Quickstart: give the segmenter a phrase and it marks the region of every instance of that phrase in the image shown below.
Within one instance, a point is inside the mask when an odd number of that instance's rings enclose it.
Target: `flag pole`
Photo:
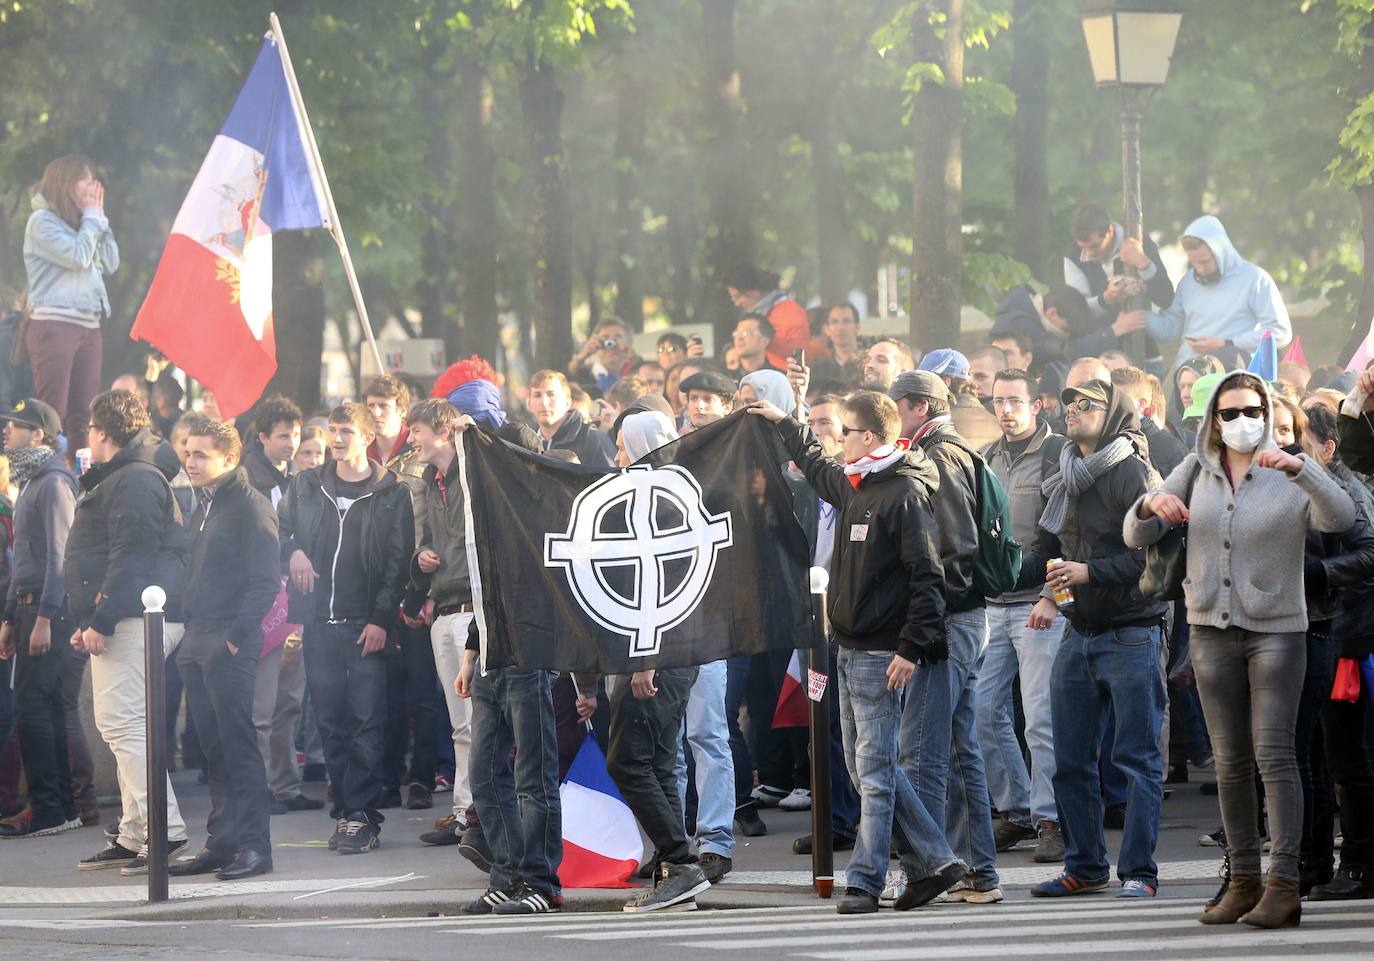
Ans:
[[[269,15],[271,32],[280,53],[285,75],[304,140],[304,145],[313,170],[318,179],[329,217],[329,230],[339,249],[350,289],[366,340],[373,355],[379,372],[384,372],[385,368],[375,339],[348,246],[329,185],[313,130],[309,120],[278,17],[272,11]]]

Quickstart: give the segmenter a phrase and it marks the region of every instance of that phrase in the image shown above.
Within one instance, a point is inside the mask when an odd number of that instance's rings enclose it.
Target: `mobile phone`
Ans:
[[[805,350],[800,348],[793,350],[791,354],[791,360],[800,367],[805,367]]]
[[[703,340],[700,335],[692,334],[688,339],[688,344],[699,345],[703,344]]]

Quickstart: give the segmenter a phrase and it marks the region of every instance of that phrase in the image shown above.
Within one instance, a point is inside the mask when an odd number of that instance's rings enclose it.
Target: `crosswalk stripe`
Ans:
[[[1161,941],[1159,937],[1144,939],[1114,939],[1077,942],[1025,943],[1015,945],[1016,957],[1057,955],[1061,954],[1115,956],[1136,952],[1152,955],[1167,943],[1192,952],[1286,945],[1355,944],[1374,944],[1374,930],[1366,929],[1313,930],[1307,927],[1280,931],[1243,931],[1229,930]],[[802,952],[805,956],[828,961],[929,961],[932,952],[927,948],[913,945],[899,948],[854,951]],[[942,960],[984,957],[1006,957],[1008,946],[1002,943],[981,944],[940,946],[939,954]],[[1194,958],[1206,955],[1194,953]]]
[[[1030,930],[1050,928],[1053,921],[1082,918],[1084,930],[1109,927],[1112,922],[1139,922],[1142,926],[1135,930],[1151,930],[1163,924],[1174,924],[1181,927],[1202,912],[1199,904],[1187,904],[1153,911],[1148,920],[1128,907],[1100,913],[1068,915],[1050,910],[1003,913],[998,907],[982,911],[966,908],[961,915],[919,911],[865,916],[834,917],[824,920],[749,924],[748,933],[801,930],[816,931],[843,929],[853,932],[857,929],[902,927],[921,930],[923,936],[940,937],[940,928],[955,929],[971,926],[979,927],[978,935],[986,937],[1000,936],[1000,925],[1009,921],[1037,921]],[[680,926],[662,927],[644,932],[644,936],[660,938],[676,936],[728,935],[741,933],[741,928],[721,918],[691,919],[679,916]],[[607,925],[598,925],[608,930],[585,930],[555,935],[559,938],[581,940],[615,940],[624,936],[624,932]],[[890,936],[885,931],[874,934],[875,939]]]
[[[352,920],[346,919],[310,919],[261,922],[242,922],[237,926],[259,928],[361,927],[382,929],[399,926],[444,926],[458,928],[491,926],[494,922],[492,917],[467,917],[455,915],[435,918],[410,918],[402,917]],[[608,911],[604,912],[566,912],[555,915],[534,915],[520,918],[520,925],[545,925],[603,923],[613,919],[629,923],[658,922],[675,918],[681,921],[681,915],[633,915]],[[795,913],[802,917],[835,910],[832,902],[818,900],[814,903],[794,906],[719,909],[703,912],[703,916],[719,917],[774,916]],[[631,889],[627,889],[626,898],[630,896]]]
[[[1032,924],[986,927],[972,936],[977,940],[997,940],[1095,934],[1105,937],[1123,933],[1155,931],[1162,936],[1189,938],[1194,933],[1203,933],[1207,930],[1196,923],[1163,929],[1153,920],[1107,921],[1100,923]],[[868,932],[852,930],[847,934],[760,938],[744,938],[703,942],[700,947],[727,950],[750,949],[803,948],[844,945],[891,940],[891,931]],[[1333,923],[1349,924],[1374,920],[1374,912],[1357,915],[1321,915],[1303,919],[1306,925],[1317,924],[1325,928]],[[942,930],[931,925],[920,928],[922,941],[941,941],[953,938],[968,939],[972,932],[951,927]]]

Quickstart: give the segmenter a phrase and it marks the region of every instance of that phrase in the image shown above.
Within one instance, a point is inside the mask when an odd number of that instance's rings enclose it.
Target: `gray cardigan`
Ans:
[[[1229,377],[1219,385],[1201,425],[1196,448],[1166,479],[1163,490],[1189,502],[1189,543],[1184,591],[1189,624],[1224,629],[1234,627],[1258,633],[1298,633],[1307,631],[1308,621],[1303,578],[1305,533],[1309,526],[1324,532],[1345,532],[1356,520],[1354,501],[1319,463],[1304,454],[1301,472],[1291,477],[1282,471],[1252,466],[1234,492],[1220,464],[1220,453],[1211,446],[1214,405]],[[1123,535],[1128,546],[1142,548],[1159,540],[1168,528],[1159,518],[1138,519],[1139,499],[1125,517]],[[1199,471],[1190,501],[1185,494],[1195,468]],[[1274,446],[1267,439],[1261,449]]]

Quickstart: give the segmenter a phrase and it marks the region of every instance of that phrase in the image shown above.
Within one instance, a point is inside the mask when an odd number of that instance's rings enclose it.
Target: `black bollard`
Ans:
[[[146,671],[146,738],[148,813],[147,826],[148,900],[151,904],[168,900],[168,830],[166,704],[164,625],[165,590],[154,585],[143,591]]]
[[[827,899],[832,896],[834,879],[833,860],[833,833],[831,779],[831,741],[829,699],[834,696],[833,687],[834,679],[828,677],[820,700],[811,698],[810,677],[816,675],[827,676],[829,665],[828,649],[829,635],[826,596],[828,577],[823,568],[811,568],[811,586],[813,602],[813,618],[818,631],[807,653],[808,676],[805,681],[809,707],[812,803],[812,859],[813,885],[819,897]]]

